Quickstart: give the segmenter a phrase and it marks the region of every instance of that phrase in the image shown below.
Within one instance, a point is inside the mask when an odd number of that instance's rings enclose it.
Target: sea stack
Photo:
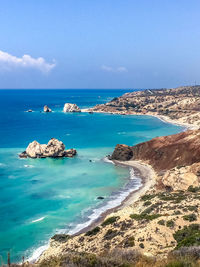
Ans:
[[[52,111],[46,104],[43,109],[44,112],[52,112]]]
[[[81,110],[76,104],[66,103],[65,103],[64,107],[63,112],[81,112]]]
[[[76,155],[77,153],[75,149],[71,149],[65,150],[65,145],[60,141],[54,138],[53,138],[49,140],[48,144],[41,144],[36,141],[34,141],[28,145],[28,146],[25,151],[20,154],[19,157],[22,158],[28,158],[26,157],[33,158],[43,158],[50,157],[54,158],[65,157],[72,157]]]

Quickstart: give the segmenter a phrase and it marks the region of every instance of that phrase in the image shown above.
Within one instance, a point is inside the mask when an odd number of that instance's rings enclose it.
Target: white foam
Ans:
[[[25,168],[34,168],[34,166],[32,165],[24,165]]]
[[[45,217],[46,219],[46,216],[45,216],[43,217],[42,217],[32,221],[32,223],[34,223],[44,220]]]
[[[103,158],[103,160],[104,162],[114,164],[114,162],[113,161],[108,159],[108,157],[107,157]]]
[[[83,223],[81,223],[77,225],[72,229],[67,233],[71,235],[74,234],[89,226],[92,223],[103,213],[110,209],[114,208],[120,205],[122,205],[121,204],[131,192],[133,192],[137,190],[142,186],[141,179],[136,179],[135,175],[134,177],[134,172],[133,168],[130,168],[130,178],[131,180],[135,179],[134,188],[131,188],[127,190],[121,190],[117,196],[111,196],[110,199],[105,205],[98,208],[93,209],[92,214],[88,216],[88,218],[89,220]]]
[[[29,258],[28,259],[29,262],[31,263],[37,260],[44,251],[48,248],[49,244],[47,244],[45,245],[40,247],[35,250],[34,251],[31,257]]]

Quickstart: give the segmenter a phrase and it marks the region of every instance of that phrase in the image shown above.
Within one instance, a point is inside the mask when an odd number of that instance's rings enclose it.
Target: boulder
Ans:
[[[76,104],[66,103],[65,103],[64,107],[63,112],[81,112],[81,110]]]
[[[44,112],[52,112],[52,111],[46,104],[43,109]]]
[[[123,161],[130,160],[133,156],[133,152],[130,146],[129,146],[122,144],[117,144],[113,153],[109,159],[114,160],[118,160]]]
[[[63,157],[72,157],[76,155],[77,153],[75,149],[73,149],[65,150],[65,145],[60,141],[54,138],[53,138],[49,140],[48,144],[41,144],[36,141],[34,141],[28,145],[27,149],[18,156],[21,158],[28,158],[26,157],[35,158],[43,158],[50,157],[54,158]]]

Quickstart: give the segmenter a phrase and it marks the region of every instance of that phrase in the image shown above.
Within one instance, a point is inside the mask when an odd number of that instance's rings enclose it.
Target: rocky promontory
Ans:
[[[65,103],[64,107],[63,112],[81,112],[81,109],[75,104],[69,103]]]
[[[200,86],[198,85],[196,86],[185,86],[176,88],[168,89],[148,89],[140,91],[136,91],[127,93],[119,97],[116,97],[107,103],[103,104],[96,105],[95,107],[89,109],[89,111],[98,112],[106,112],[116,114],[129,115],[127,114],[144,115],[150,115],[157,116],[182,124],[189,124],[195,126],[200,126]]]
[[[35,158],[43,158],[50,157],[54,158],[67,157],[72,157],[76,155],[77,153],[78,152],[74,149],[71,149],[65,150],[65,146],[64,143],[54,138],[53,138],[49,140],[48,144],[41,144],[36,141],[34,141],[28,145],[28,146],[25,151],[20,154],[19,155],[20,158],[28,158],[26,157]]]
[[[177,166],[182,166],[191,165],[194,163],[200,162],[200,130],[190,130],[173,135],[160,137],[157,137],[149,141],[141,143],[131,147],[124,145],[117,145],[110,159],[123,160],[131,160],[129,159],[137,160],[141,160],[147,162],[157,171],[164,170],[168,170]]]

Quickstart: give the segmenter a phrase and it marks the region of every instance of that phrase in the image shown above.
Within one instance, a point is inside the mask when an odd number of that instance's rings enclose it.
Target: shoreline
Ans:
[[[139,174],[135,177],[137,177],[141,179],[141,186],[137,189],[132,191],[122,200],[120,204],[112,208],[107,209],[107,210],[102,213],[92,222],[87,226],[78,231],[73,234],[70,236],[75,237],[81,234],[83,234],[91,230],[103,222],[108,215],[112,216],[113,213],[125,211],[126,208],[130,208],[128,207],[135,202],[143,195],[155,185],[156,179],[156,174],[152,167],[149,165],[141,161],[119,161],[113,160],[115,161],[111,161],[111,164],[115,164],[116,166],[120,166],[128,168],[132,168]],[[30,260],[31,258],[31,262],[37,262],[47,257],[48,253],[48,249],[50,248],[50,242],[48,242],[48,244],[38,257],[34,259],[33,255],[28,259]]]
[[[115,207],[108,209],[95,219],[96,220],[86,227],[75,233],[71,236],[76,236],[85,233],[98,225],[103,222],[106,217],[111,214],[117,212],[121,210],[125,207],[128,206],[139,199],[139,197],[148,191],[155,183],[155,173],[152,167],[149,165],[140,161],[123,161],[125,162],[113,160],[115,161],[111,161],[117,166],[122,166],[128,168],[133,168],[135,172],[136,171],[140,173],[138,175],[141,180],[141,186],[137,189],[130,192],[121,203],[121,204]]]
[[[120,204],[115,207],[108,209],[101,214],[92,222],[88,226],[84,227],[80,230],[73,234],[72,233],[72,237],[77,236],[86,232],[92,229],[100,224],[104,221],[107,216],[117,212],[126,212],[125,209],[129,207],[133,204],[143,195],[155,185],[156,181],[156,173],[152,167],[144,162],[131,160],[129,161],[117,161],[115,160],[111,162],[119,166],[123,166],[128,168],[132,168],[140,173],[139,177],[140,177],[142,181],[142,185],[138,189],[131,191],[125,199]],[[171,119],[166,116],[151,114],[123,114],[110,112],[92,111],[98,113],[105,113],[116,115],[121,115],[150,116],[155,117],[160,120],[166,123],[173,124],[179,126],[186,127],[182,131],[195,129],[199,127],[198,126],[191,124],[182,123],[176,120]],[[44,254],[48,251],[49,243],[48,245],[37,258],[32,261],[36,262],[45,256]],[[82,112],[89,112],[89,109],[83,109]]]
[[[187,128],[185,129],[188,130],[195,130],[200,128],[196,125],[183,122],[180,122],[180,121],[176,119],[172,119],[167,116],[161,115],[150,113],[143,114],[139,113],[130,113],[122,112],[124,113],[117,112],[113,112],[97,111],[89,110],[93,108],[89,108],[87,109],[81,109],[81,112],[86,112],[88,113],[92,111],[92,112],[96,113],[100,113],[116,115],[122,115],[127,116],[125,115],[142,116],[149,116],[154,117],[166,123],[167,123],[183,127]]]

